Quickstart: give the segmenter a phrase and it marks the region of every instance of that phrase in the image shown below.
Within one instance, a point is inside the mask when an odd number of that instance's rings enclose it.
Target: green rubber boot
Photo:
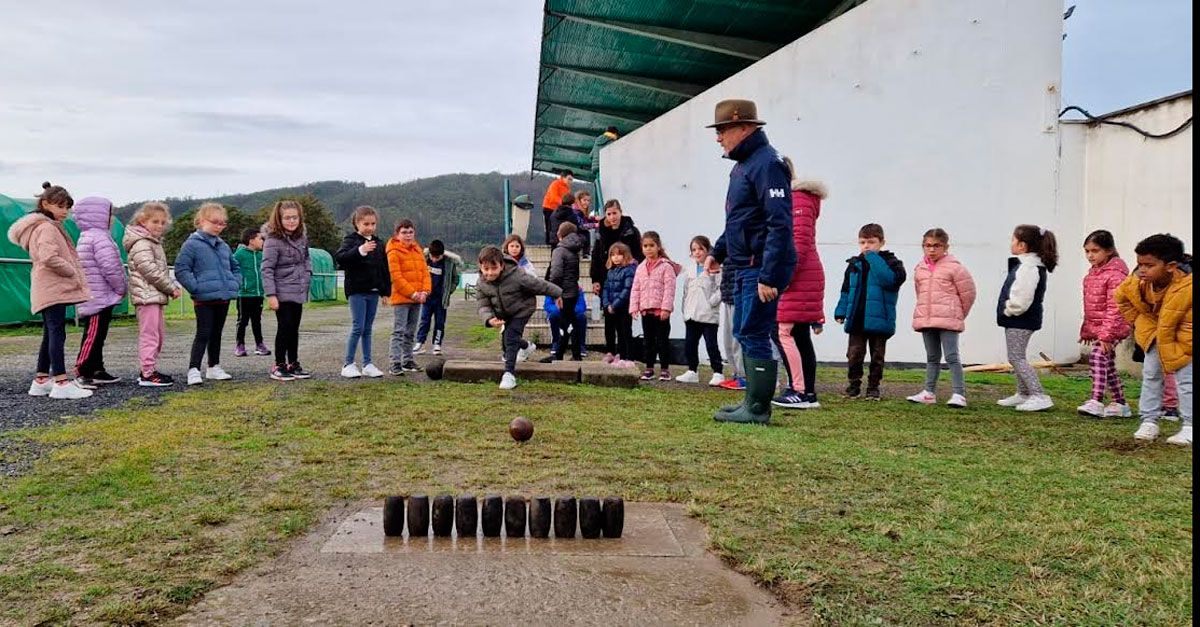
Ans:
[[[778,365],[774,359],[763,360],[744,358],[747,380],[747,387],[743,403],[731,412],[719,411],[714,415],[714,420],[724,422],[769,424],[771,412],[771,400],[775,391]]]
[[[716,415],[733,413],[744,406],[746,397],[744,393],[743,399],[739,403],[727,405],[723,405],[718,411]],[[743,371],[748,373],[748,368],[746,364],[746,359],[743,357],[742,361]],[[714,415],[714,419],[721,420]],[[749,388],[749,384],[747,382],[747,389]]]

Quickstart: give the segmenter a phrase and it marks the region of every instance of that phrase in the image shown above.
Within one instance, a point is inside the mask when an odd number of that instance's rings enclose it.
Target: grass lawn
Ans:
[[[53,428],[7,435],[55,447],[27,476],[0,482],[0,622],[145,622],[169,617],[245,568],[279,553],[332,507],[401,492],[622,494],[629,500],[682,502],[711,529],[712,549],[821,621],[834,624],[1190,624],[1192,620],[1192,462],[1190,449],[1132,444],[1133,421],[1085,421],[1072,413],[1089,382],[1048,377],[1050,391],[1067,410],[1021,416],[990,404],[1011,386],[1009,377],[975,374],[969,378],[973,405],[962,412],[889,400],[876,404],[825,397],[826,408],[812,412],[777,412],[773,427],[718,425],[710,419],[712,408],[732,395],[703,388],[647,387],[633,391],[530,383],[504,394],[491,385],[387,383],[375,386],[314,382],[302,385],[239,384],[168,397],[162,406],[132,406]],[[516,445],[506,436],[506,422],[517,413],[532,418],[538,431],[530,444]],[[919,381],[919,372],[888,372],[888,382]],[[823,369],[820,380],[834,382],[842,373]]]

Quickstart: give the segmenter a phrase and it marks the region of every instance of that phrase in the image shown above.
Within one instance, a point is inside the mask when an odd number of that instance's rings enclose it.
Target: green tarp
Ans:
[[[39,316],[30,311],[30,280],[31,268],[26,251],[9,241],[7,234],[11,225],[34,208],[34,200],[14,199],[0,194],[0,227],[4,236],[0,240],[0,265],[0,324],[15,324],[41,320]],[[127,256],[120,244],[126,228],[118,221],[114,221],[112,232],[124,261]],[[70,218],[63,224],[74,242],[78,240],[79,229]],[[114,310],[119,316],[130,312],[127,299]],[[74,318],[74,308],[68,308],[68,318]]]
[[[335,300],[337,295],[336,276],[336,270],[332,255],[326,250],[314,248],[310,248],[310,258],[312,263],[313,273],[310,289],[310,301],[324,301]]]

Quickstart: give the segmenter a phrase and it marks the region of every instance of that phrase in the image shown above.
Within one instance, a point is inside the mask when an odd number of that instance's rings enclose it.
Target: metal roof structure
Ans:
[[[570,169],[579,179],[592,180],[591,153],[594,141],[609,126],[615,126],[624,136],[866,0],[562,0],[545,0],[531,171],[553,172]]]

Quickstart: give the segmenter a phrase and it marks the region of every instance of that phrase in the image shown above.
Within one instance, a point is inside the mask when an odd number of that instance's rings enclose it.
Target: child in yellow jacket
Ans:
[[[1142,423],[1134,435],[1135,439],[1153,441],[1159,436],[1159,421],[1163,413],[1164,371],[1174,374],[1178,390],[1181,430],[1166,441],[1172,444],[1190,447],[1192,438],[1192,277],[1179,267],[1189,261],[1182,241],[1168,234],[1157,234],[1142,240],[1135,249],[1137,256],[1137,271],[1118,286],[1115,296],[1122,315],[1133,325],[1135,342],[1145,351],[1142,388],[1139,406]]]

